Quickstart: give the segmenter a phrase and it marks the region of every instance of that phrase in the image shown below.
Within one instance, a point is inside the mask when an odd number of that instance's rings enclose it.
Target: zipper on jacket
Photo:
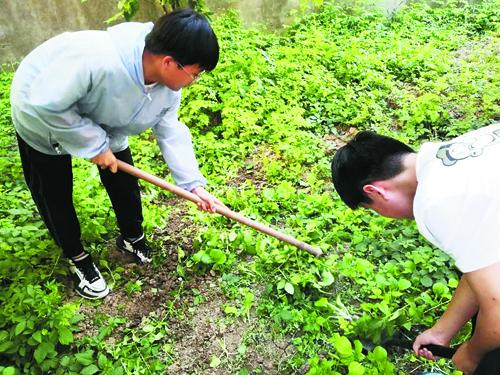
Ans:
[[[55,144],[52,144],[53,149],[55,150],[57,154],[61,155],[62,153],[60,147],[61,146],[57,143],[53,143]]]

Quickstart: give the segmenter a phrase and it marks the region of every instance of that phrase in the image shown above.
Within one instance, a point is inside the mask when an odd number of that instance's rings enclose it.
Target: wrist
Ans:
[[[204,190],[203,186],[199,185],[195,187],[194,186],[191,190],[191,194],[192,193],[196,194],[201,190],[199,189]]]
[[[444,343],[447,344],[451,341],[454,336],[456,332],[454,332],[449,329],[443,324],[439,321],[437,321],[435,325],[431,328],[432,333],[439,341]]]

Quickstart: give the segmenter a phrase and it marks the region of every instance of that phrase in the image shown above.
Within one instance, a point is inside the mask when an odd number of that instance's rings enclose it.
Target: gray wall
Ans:
[[[85,29],[104,29],[108,26],[103,22],[117,12],[115,0],[88,0],[83,3],[79,0],[0,0],[0,64],[17,62],[39,44],[53,36],[66,31],[73,31]],[[133,19],[139,21],[146,21],[153,20],[162,14],[160,9],[155,8],[150,1],[144,1],[139,14]]]
[[[53,36],[65,31],[73,31],[85,29],[104,29],[108,26],[103,22],[116,13],[116,0],[87,0],[83,2],[79,0],[0,0],[0,64],[13,63],[19,62],[23,57],[39,44]],[[271,28],[278,28],[294,19],[290,15],[290,11],[300,6],[300,0],[205,0],[208,7],[216,13],[220,13],[229,8],[237,9],[241,15],[244,24],[249,25],[256,23],[264,24]],[[138,21],[152,21],[164,12],[155,5],[155,0],[141,0],[140,12],[133,20]],[[389,13],[406,1],[404,0],[373,0],[379,7]],[[350,0],[336,0],[340,3],[348,4]]]

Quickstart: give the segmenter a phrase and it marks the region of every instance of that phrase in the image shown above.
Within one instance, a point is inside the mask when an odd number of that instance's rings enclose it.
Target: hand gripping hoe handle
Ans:
[[[425,344],[427,345],[422,345],[422,347],[428,349],[433,355],[445,358],[451,359],[455,353],[457,349],[455,348],[443,346],[435,344]]]
[[[263,224],[248,218],[227,208],[227,207],[216,204],[216,212],[224,216],[240,223],[256,229],[256,230],[276,238],[281,241],[288,243],[308,252],[318,257],[322,255],[321,249],[314,247],[291,236],[280,232]],[[149,182],[178,196],[197,204],[201,202],[200,198],[196,195],[168,182],[120,160],[117,160],[119,170],[123,171],[145,181]]]

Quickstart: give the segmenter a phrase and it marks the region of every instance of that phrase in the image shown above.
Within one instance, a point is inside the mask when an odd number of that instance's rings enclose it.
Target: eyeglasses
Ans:
[[[188,72],[182,64],[178,62],[176,62],[177,66],[184,72],[192,79],[192,83],[197,82],[201,77],[204,72],[205,71],[201,71],[198,73],[193,75],[192,73]]]

